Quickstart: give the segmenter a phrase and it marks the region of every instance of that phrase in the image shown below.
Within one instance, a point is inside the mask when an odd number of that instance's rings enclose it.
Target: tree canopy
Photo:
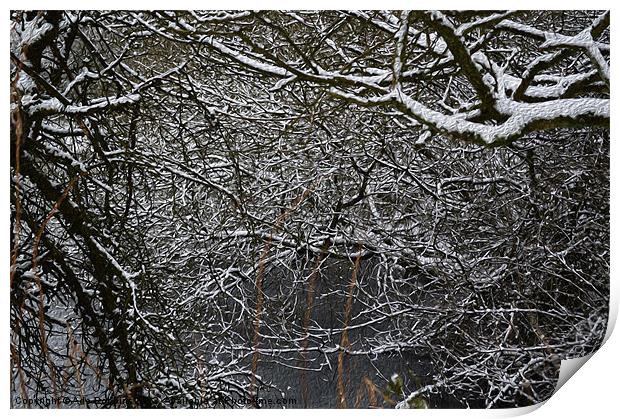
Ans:
[[[526,405],[547,399],[554,390],[560,359],[585,355],[596,349],[605,335],[609,293],[609,12],[581,11],[156,11],[12,11],[10,45],[11,73],[11,357],[13,393],[32,398],[41,395],[106,396],[107,406],[154,407],[210,403],[232,396],[254,396],[259,385],[286,391],[262,369],[269,363],[284,371],[334,370],[339,379],[333,389],[333,404],[353,408],[345,393],[364,388],[366,404],[373,405],[395,371],[386,371],[361,383],[347,380],[349,360],[413,353],[429,359],[434,371],[423,383],[407,380],[391,402],[380,395],[376,405],[412,407],[447,396],[463,407],[500,407]]]

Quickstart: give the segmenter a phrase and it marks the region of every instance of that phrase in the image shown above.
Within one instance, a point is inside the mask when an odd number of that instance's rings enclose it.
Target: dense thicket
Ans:
[[[251,396],[259,385],[287,391],[261,373],[261,365],[275,362],[283,372],[327,368],[339,377],[332,392],[335,405],[352,407],[344,393],[364,392],[364,404],[418,406],[438,395],[466,406],[504,407],[537,403],[552,394],[561,358],[582,356],[597,348],[606,330],[609,283],[609,13],[576,11],[532,12],[148,12],[32,11],[11,13],[11,357],[13,394],[34,398],[44,396],[104,397],[108,406],[207,405],[228,396]],[[388,370],[353,383],[345,366],[353,357],[375,358],[407,351],[431,361],[434,373],[423,383],[411,377],[401,384]]]

